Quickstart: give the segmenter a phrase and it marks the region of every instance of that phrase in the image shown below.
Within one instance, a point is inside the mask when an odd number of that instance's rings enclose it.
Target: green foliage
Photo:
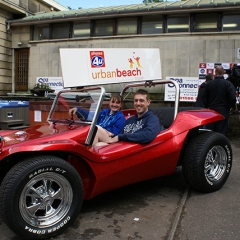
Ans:
[[[37,83],[34,87],[34,89],[46,89],[46,90],[50,89],[49,85],[44,83]]]

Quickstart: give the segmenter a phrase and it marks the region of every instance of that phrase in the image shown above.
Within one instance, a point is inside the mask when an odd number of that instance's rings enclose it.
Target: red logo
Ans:
[[[206,68],[206,63],[200,63],[199,66],[199,68]]]
[[[214,69],[207,69],[207,74],[214,74]]]
[[[105,62],[104,51],[90,51],[90,55],[91,65],[92,68],[100,68],[105,67]]]

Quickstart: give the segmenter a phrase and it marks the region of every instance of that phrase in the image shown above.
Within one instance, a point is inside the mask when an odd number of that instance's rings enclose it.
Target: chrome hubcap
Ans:
[[[221,179],[223,175],[226,170],[227,164],[227,154],[223,147],[221,146],[215,146],[211,149],[210,149],[205,160],[204,170],[205,176],[208,181],[213,182],[217,181]]]
[[[50,173],[43,173],[32,178],[27,184],[24,188],[21,194],[20,198],[19,207],[20,213],[26,223],[34,227],[43,228],[49,227],[54,225],[61,221],[66,215],[70,209],[73,198],[73,194],[71,186],[67,179],[60,175],[52,172]]]

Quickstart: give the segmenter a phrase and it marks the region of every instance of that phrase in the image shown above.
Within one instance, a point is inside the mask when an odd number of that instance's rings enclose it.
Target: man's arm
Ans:
[[[208,108],[208,94],[207,96],[208,90],[208,86],[207,85],[209,84],[205,84],[204,91],[203,89],[202,96],[202,101],[204,105],[205,108]]]
[[[108,143],[114,143],[119,141],[118,136],[114,136],[116,137],[111,138],[106,142]]]
[[[228,100],[229,108],[231,108],[235,106],[236,102],[236,92],[235,88],[232,83],[228,82]]]

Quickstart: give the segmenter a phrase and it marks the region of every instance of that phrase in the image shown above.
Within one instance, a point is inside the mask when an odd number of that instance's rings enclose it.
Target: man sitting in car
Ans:
[[[105,142],[99,142],[93,146],[101,146],[120,141],[127,141],[139,143],[144,144],[148,143],[155,139],[155,138],[160,132],[161,128],[158,117],[151,112],[148,108],[150,104],[150,99],[149,94],[145,89],[140,89],[135,92],[134,97],[134,107],[136,111],[135,115],[127,119],[124,127],[121,133],[111,138]],[[102,134],[99,131],[98,134]]]

